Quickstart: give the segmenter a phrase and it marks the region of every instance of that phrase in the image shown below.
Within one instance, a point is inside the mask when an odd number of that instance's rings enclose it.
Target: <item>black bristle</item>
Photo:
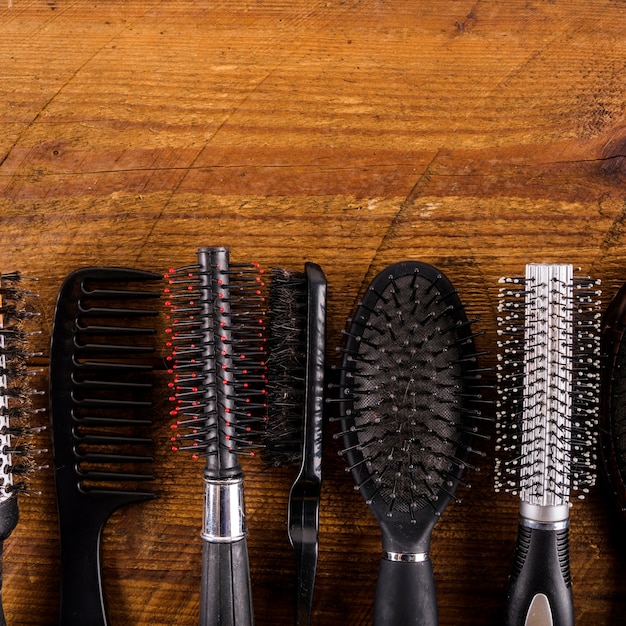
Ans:
[[[302,457],[303,417],[304,413],[306,366],[307,285],[306,273],[294,272],[279,268],[272,271],[268,300],[268,324],[270,330],[268,340],[268,419],[263,437],[264,445],[262,455],[267,464],[278,467],[300,463]]]

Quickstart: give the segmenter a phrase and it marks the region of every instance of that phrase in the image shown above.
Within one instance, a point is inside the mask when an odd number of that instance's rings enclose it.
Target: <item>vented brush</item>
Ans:
[[[247,533],[244,504],[243,472],[239,462],[240,454],[252,454],[255,437],[259,439],[266,410],[265,383],[265,329],[263,283],[260,271],[256,265],[231,265],[228,248],[203,248],[198,251],[198,263],[192,266],[171,270],[168,276],[167,302],[170,312],[172,400],[175,404],[172,414],[178,419],[174,425],[173,450],[189,450],[194,457],[204,459],[205,504],[202,533],[203,543],[200,615],[200,625],[243,626],[254,623],[246,537]]]
[[[319,510],[322,473],[322,437],[324,398],[325,334],[326,310],[326,280],[322,269],[314,263],[305,263],[304,272],[294,272],[278,268],[272,272],[268,305],[269,336],[268,343],[268,421],[265,433],[263,454],[268,464],[276,466],[299,464],[299,471],[290,491],[288,510],[288,535],[295,554],[297,578],[296,624],[307,625],[310,621],[318,555]]]
[[[19,272],[0,274],[0,626],[6,624],[1,598],[1,568],[3,543],[11,534],[18,522],[18,494],[29,490],[25,478],[29,471],[36,468],[32,455],[42,451],[34,449],[31,442],[32,435],[43,429],[31,425],[31,417],[40,410],[34,408],[31,401],[32,395],[36,393],[29,384],[27,359],[35,355],[29,352],[27,346],[29,333],[26,329],[28,320],[35,315],[28,307],[27,300],[35,294],[23,287],[23,281]]]
[[[338,404],[342,428],[343,452],[356,484],[381,528],[383,551],[378,577],[374,610],[374,625],[437,625],[437,606],[430,550],[431,535],[436,522],[454,495],[465,469],[471,466],[467,458],[474,452],[473,440],[480,435],[481,376],[469,321],[455,289],[444,275],[432,266],[414,261],[405,261],[388,267],[373,280],[362,300],[348,330],[340,372]]]
[[[519,495],[521,501],[517,544],[507,600],[505,623],[510,626],[564,626],[574,624],[574,616],[569,559],[569,520],[570,494],[576,490],[582,498],[593,482],[594,444],[599,394],[599,291],[596,283],[587,278],[575,278],[571,264],[528,264],[525,279],[504,279],[500,295],[498,387],[499,399],[496,453],[496,491],[507,490]]]
[[[50,361],[50,406],[53,440],[55,476],[60,529],[61,573],[60,623],[64,626],[104,626],[107,622],[100,558],[100,548],[104,524],[119,506],[152,498],[154,494],[140,485],[152,479],[149,430],[151,424],[152,358],[155,347],[154,317],[158,315],[159,292],[150,289],[149,282],[162,279],[159,274],[124,268],[91,267],[75,271],[66,278],[59,291],[53,322]]]

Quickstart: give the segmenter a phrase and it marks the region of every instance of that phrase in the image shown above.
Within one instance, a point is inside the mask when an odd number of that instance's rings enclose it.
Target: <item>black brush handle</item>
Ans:
[[[233,542],[220,543],[205,541],[203,547],[203,553],[200,604],[200,626],[252,626],[254,622],[247,545],[246,538]]]
[[[3,570],[2,566],[3,550],[4,541],[8,538],[16,526],[19,518],[19,513],[18,508],[17,497],[13,495],[0,504],[0,626],[6,626],[6,621],[3,608],[2,599],[2,594]]]
[[[437,604],[432,564],[429,557],[422,561],[414,562],[393,561],[383,558],[380,563],[374,609],[374,626],[437,626]]]
[[[574,626],[574,613],[569,561],[569,528],[553,529],[531,528],[521,522],[518,528],[518,536],[514,561],[514,567],[507,596],[505,619],[505,626]]]

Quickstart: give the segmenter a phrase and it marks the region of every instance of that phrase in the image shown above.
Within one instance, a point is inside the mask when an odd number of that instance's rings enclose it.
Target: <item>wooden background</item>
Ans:
[[[39,276],[43,386],[54,298],[65,274],[84,265],[121,265],[159,271],[193,261],[197,246],[230,245],[232,258],[300,269],[307,259],[322,264],[329,280],[329,363],[333,364],[341,330],[367,280],[388,263],[410,257],[435,264],[451,278],[486,332],[478,348],[494,350],[497,278],[522,272],[526,261],[567,261],[602,279],[607,303],[626,278],[625,226],[626,136],[626,3],[622,0],[146,0],[93,2],[66,0],[2,0],[0,15],[0,266]],[[155,414],[157,500],[118,511],[105,528],[103,559],[110,625],[196,624],[200,564],[201,468],[186,457],[168,452],[168,409],[160,397]],[[516,534],[517,501],[492,494],[492,442],[462,504],[448,509],[434,530],[433,555],[442,625],[498,625]],[[319,563],[313,624],[369,624],[381,543],[378,528],[342,466],[330,426],[326,435]],[[42,470],[32,477],[32,489],[43,494],[21,499],[21,523],[5,546],[4,598],[9,624],[55,625],[58,600],[58,546],[52,470]],[[624,532],[602,484],[572,509],[571,550],[577,621],[581,626],[616,625],[626,620],[626,566],[619,538]],[[293,596],[292,558],[285,532],[285,507],[292,471],[268,470],[256,462],[246,464],[249,543],[257,624],[291,624]]]

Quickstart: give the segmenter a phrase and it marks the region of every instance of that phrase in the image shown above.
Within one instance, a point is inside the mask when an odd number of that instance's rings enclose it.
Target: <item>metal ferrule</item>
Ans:
[[[520,505],[520,510],[519,523],[525,527],[542,530],[560,530],[568,528],[569,524],[569,503],[556,506],[544,506],[531,504],[522,501]]]
[[[203,529],[201,535],[204,540],[215,543],[223,543],[234,542],[245,538],[247,531],[245,517],[243,482],[243,478],[214,480],[205,478],[205,489]]]
[[[386,560],[394,562],[410,562],[414,563],[419,562],[424,562],[430,560],[430,556],[429,553],[404,553],[388,552],[384,552],[383,557]]]

